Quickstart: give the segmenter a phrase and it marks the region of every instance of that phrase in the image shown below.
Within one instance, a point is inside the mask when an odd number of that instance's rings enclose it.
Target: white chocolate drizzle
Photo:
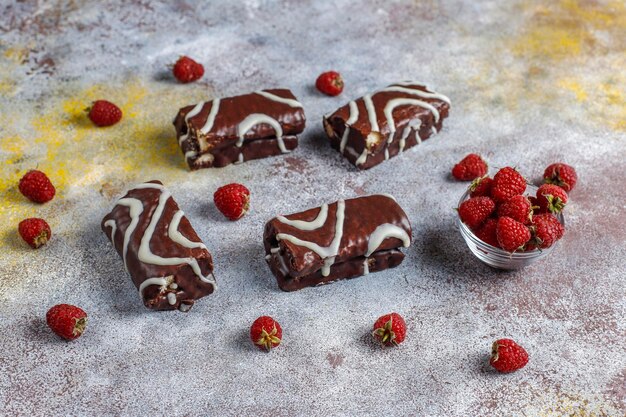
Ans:
[[[286,104],[291,107],[296,108],[301,108],[303,107],[301,103],[296,100],[287,98],[284,98],[268,92],[263,90],[259,90],[261,91],[256,91],[255,93],[264,97],[270,100],[281,103]]]
[[[115,220],[112,219],[105,221],[104,226],[111,227],[110,239],[113,244],[114,244],[114,238],[117,227]]]
[[[403,243],[404,248],[410,246],[410,238],[405,230],[393,224],[387,223],[378,226],[370,236],[368,242],[368,249],[365,255],[368,258],[381,245],[384,240],[391,237],[400,239]]]
[[[178,230],[179,225],[184,213],[182,210],[178,210],[174,215],[168,227],[168,235],[171,240],[187,248],[198,248],[207,249],[205,245],[201,242],[195,242],[191,241],[181,234]]]
[[[350,126],[358,120],[359,113],[357,105],[355,101],[349,101],[349,118],[346,120],[345,127],[341,140],[340,145],[340,151],[342,155],[343,155],[346,144],[349,136]]]
[[[165,289],[167,285],[167,279],[163,277],[152,277],[154,278],[149,278],[142,282],[139,288],[139,293],[142,298],[143,296],[143,292],[147,286],[156,285],[162,287],[161,290]]]
[[[212,130],[216,117],[219,111],[221,99],[217,98],[212,101],[212,106],[206,121],[204,125],[200,130],[203,134],[207,134]]]
[[[320,209],[319,213],[315,219],[311,221],[295,220],[290,220],[283,216],[276,216],[277,220],[283,223],[304,231],[310,231],[315,230],[323,226],[327,220],[328,208],[328,204],[323,204]]]
[[[286,240],[296,245],[305,247],[311,250],[320,256],[324,260],[324,264],[321,270],[323,276],[328,276],[330,272],[330,267],[333,265],[335,258],[338,254],[342,237],[343,237],[343,227],[345,216],[345,201],[340,199],[337,203],[335,229],[335,233],[330,245],[326,247],[322,247],[316,243],[300,239],[292,235],[284,233],[279,233],[275,236],[277,240]]]
[[[369,129],[373,132],[380,132],[377,120],[376,111],[372,99],[372,95],[368,94],[362,97],[366,108],[371,129]]]
[[[250,129],[259,124],[268,124],[274,129],[278,146],[282,153],[289,153],[285,146],[282,136],[283,132],[281,125],[277,120],[265,114],[258,113],[254,113],[247,116],[237,127],[237,131],[238,139],[235,145],[240,148],[243,144],[245,135]],[[240,151],[239,157],[239,161],[243,163],[243,155]]]
[[[370,258],[366,257],[363,263],[363,275],[368,275],[369,273],[369,259]]]
[[[195,258],[163,257],[151,253],[150,244],[157,225],[162,217],[167,200],[172,196],[162,185],[153,183],[144,183],[136,186],[133,190],[144,189],[154,189],[160,191],[159,201],[150,219],[149,224],[140,240],[140,245],[137,254],[138,260],[143,263],[157,265],[174,265],[185,263],[191,267],[195,275],[201,280],[212,285],[215,290],[217,284],[211,272],[206,277],[202,273],[198,262]],[[128,269],[126,258],[131,237],[135,230],[144,209],[142,201],[136,198],[127,197],[119,200],[116,205],[129,207],[129,216],[132,220],[125,230],[122,257],[127,271]],[[178,230],[179,224],[184,214],[180,209],[174,215],[168,227],[168,235],[173,242],[188,248],[206,248],[202,242],[192,242],[181,234]],[[167,286],[168,282],[164,277],[154,277],[146,280],[139,286],[139,292],[142,296],[145,288],[150,285]],[[108,220],[104,225],[112,228],[112,236],[117,226],[114,220]]]
[[[182,135],[179,139],[179,145],[180,145],[188,138],[189,134],[189,125],[188,123],[189,119],[199,114],[203,107],[205,103],[206,102],[201,102],[197,104],[186,114],[184,118],[184,122],[186,126],[187,132],[186,134]]]

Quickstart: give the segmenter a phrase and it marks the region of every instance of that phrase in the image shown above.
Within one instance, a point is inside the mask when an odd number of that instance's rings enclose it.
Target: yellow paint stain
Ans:
[[[607,48],[623,46],[626,26],[626,5],[622,2],[614,1],[604,4],[571,0],[561,0],[537,6],[531,3],[524,5],[530,15],[529,24],[520,36],[514,39],[510,48],[515,55],[532,59],[557,61],[579,56],[583,54],[590,54],[606,52]],[[603,38],[609,39],[609,45],[597,37],[598,32],[603,32]]]
[[[209,92],[201,89],[174,88],[170,85],[149,85],[139,79],[131,79],[121,84],[99,84],[81,90],[68,86],[41,105],[43,110],[27,109],[32,127],[29,137],[13,135],[0,139],[0,233],[13,230],[18,219],[47,212],[52,221],[71,215],[72,200],[67,197],[80,195],[89,190],[99,193],[102,189],[121,188],[134,182],[158,179],[171,183],[190,175],[176,139],[172,121],[179,107],[209,98]],[[36,167],[47,173],[57,190],[56,199],[42,206],[31,203],[18,192],[17,183],[25,172]],[[104,128],[93,126],[85,111],[96,99],[105,99],[117,104],[125,114],[119,124]],[[25,109],[9,109],[0,116],[0,121],[7,125]]]
[[[585,90],[577,80],[572,78],[566,78],[558,81],[558,86],[566,90],[573,92],[575,96],[577,101],[582,102],[587,100],[588,96],[587,92]]]

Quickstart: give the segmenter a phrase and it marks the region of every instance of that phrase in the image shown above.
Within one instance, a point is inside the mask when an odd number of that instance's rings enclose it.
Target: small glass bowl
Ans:
[[[508,270],[520,269],[529,265],[540,259],[546,257],[555,247],[558,243],[558,240],[550,247],[546,249],[537,249],[525,252],[517,252],[511,253],[487,244],[475,236],[468,226],[463,223],[457,215],[457,224],[464,239],[467,245],[475,256],[484,263],[494,268]],[[537,187],[528,184],[525,194],[535,195]],[[464,201],[469,199],[470,190],[468,188],[459,201],[458,206]],[[565,225],[564,218],[562,214],[555,215],[560,223]]]

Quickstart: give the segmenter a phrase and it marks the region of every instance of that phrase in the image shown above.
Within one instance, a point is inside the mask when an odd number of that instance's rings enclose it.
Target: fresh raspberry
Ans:
[[[487,176],[483,177],[477,178],[470,183],[470,197],[486,196],[489,197],[491,193],[491,189],[493,184],[493,179]]]
[[[282,329],[279,323],[269,316],[261,316],[254,321],[250,329],[250,337],[254,344],[260,349],[270,351],[271,349],[280,345],[282,337]]]
[[[452,172],[453,177],[462,181],[470,181],[486,175],[488,171],[488,165],[482,158],[480,155],[472,153],[473,154],[469,154],[453,167]]]
[[[497,225],[497,219],[493,218],[488,218],[475,232],[475,236],[479,239],[488,244],[495,247],[500,248],[500,245],[497,239],[496,231]]]
[[[497,211],[498,217],[510,217],[519,222],[525,224],[529,224],[531,221],[533,212],[530,200],[526,197],[522,195],[516,195],[498,206]]]
[[[532,235],[529,247],[525,248],[528,250],[538,247],[538,248],[545,249],[551,246],[564,235],[565,227],[560,223],[556,217],[548,213],[534,215],[532,224],[530,227]]]
[[[514,252],[523,249],[524,245],[530,240],[531,236],[530,230],[523,224],[509,217],[499,217],[496,229],[496,235],[501,248],[509,252]]]
[[[556,185],[550,184],[542,184],[537,191],[536,195],[538,204],[540,208],[540,212],[548,212],[556,214],[562,212],[566,205],[568,200],[568,196],[564,189]]]
[[[510,339],[499,339],[494,342],[492,348],[492,355],[489,363],[498,371],[504,373],[512,372],[522,368],[528,363],[529,357],[525,349],[512,340]]]
[[[225,215],[229,219],[233,221],[240,218],[249,210],[250,192],[245,186],[237,183],[233,183],[220,187],[214,194],[214,202],[219,211]]]
[[[495,209],[495,203],[490,197],[474,197],[462,202],[458,209],[458,212],[461,220],[471,229],[475,229],[487,219]]]
[[[506,201],[515,195],[519,195],[523,194],[526,188],[526,182],[522,175],[513,168],[509,167],[501,168],[495,175],[491,191],[491,196],[496,203],[501,203]]]
[[[203,65],[186,56],[181,56],[174,65],[173,69],[173,73],[176,78],[182,83],[189,83],[197,80],[201,78],[204,74],[204,69]]]
[[[87,314],[81,308],[67,304],[60,304],[51,308],[46,315],[46,320],[48,325],[54,333],[67,340],[73,340],[81,336],[84,331],[85,331],[87,323]]]
[[[572,166],[562,163],[555,163],[550,165],[545,169],[543,177],[545,183],[553,184],[559,186],[569,193],[573,190],[578,179],[576,171]]]
[[[316,81],[316,88],[321,92],[327,95],[331,96],[335,96],[339,95],[343,91],[344,85],[343,79],[339,73],[334,71],[329,71],[323,73],[319,75]]]
[[[56,191],[54,186],[46,175],[46,174],[38,170],[31,170],[22,177],[19,182],[19,189],[21,193],[32,201],[38,203],[46,203],[54,198]]]
[[[404,341],[406,334],[406,324],[404,318],[397,313],[393,312],[382,316],[378,318],[373,327],[372,335],[385,346],[399,345]]]
[[[94,124],[100,127],[105,127],[113,125],[119,122],[122,117],[122,111],[118,106],[106,100],[98,100],[93,102],[92,106],[88,111],[88,117]]]
[[[51,237],[51,230],[48,224],[44,219],[38,218],[30,218],[23,220],[19,223],[18,228],[19,233],[25,242],[35,249],[46,244]]]

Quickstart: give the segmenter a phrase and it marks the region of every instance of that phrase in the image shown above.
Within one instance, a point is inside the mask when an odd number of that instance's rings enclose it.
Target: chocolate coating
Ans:
[[[196,300],[212,293],[215,288],[212,257],[175,201],[159,180],[139,185],[129,191],[102,220],[102,229],[126,264],[127,269],[146,307],[157,310],[175,310],[188,311]],[[124,252],[125,240],[128,246]]]
[[[402,262],[404,255],[397,248],[409,245],[411,240],[411,228],[408,218],[402,209],[392,197],[384,195],[371,195],[332,203],[327,206],[324,217],[324,206],[311,209],[283,217],[279,216],[266,223],[264,234],[264,244],[267,261],[282,290],[290,291],[342,279],[349,278],[397,266]],[[309,222],[307,227],[287,223],[298,221]],[[337,243],[336,251],[331,250],[333,243]],[[343,218],[341,214],[340,202],[343,206]],[[336,240],[339,232],[341,238]]]
[[[175,118],[174,124],[181,149],[191,169],[226,166],[231,163],[241,162],[280,154],[293,150],[297,145],[297,135],[304,130],[306,119],[302,106],[289,89],[269,89],[233,97],[223,98],[181,108]],[[262,115],[266,121],[246,126],[244,122],[249,116]],[[279,125],[282,132],[277,132],[276,127],[271,122]],[[284,143],[284,150],[280,146],[281,138]]]
[[[360,169],[368,169],[381,163],[420,143],[441,130],[444,118],[448,117],[450,106],[447,97],[429,91],[425,86],[414,83],[398,83],[367,96],[354,100],[351,107],[349,103],[341,107],[329,116],[323,119],[324,128],[333,148],[338,150],[353,164]],[[387,107],[392,101],[401,99],[415,100],[410,103]],[[393,131],[387,116],[385,109],[389,109],[393,120]],[[371,98],[372,107],[369,112],[364,97]],[[372,116],[377,124],[372,126]],[[342,151],[342,139],[346,140]],[[343,136],[348,128],[347,139]],[[439,114],[437,119],[432,109]],[[415,104],[419,101],[426,104]]]

